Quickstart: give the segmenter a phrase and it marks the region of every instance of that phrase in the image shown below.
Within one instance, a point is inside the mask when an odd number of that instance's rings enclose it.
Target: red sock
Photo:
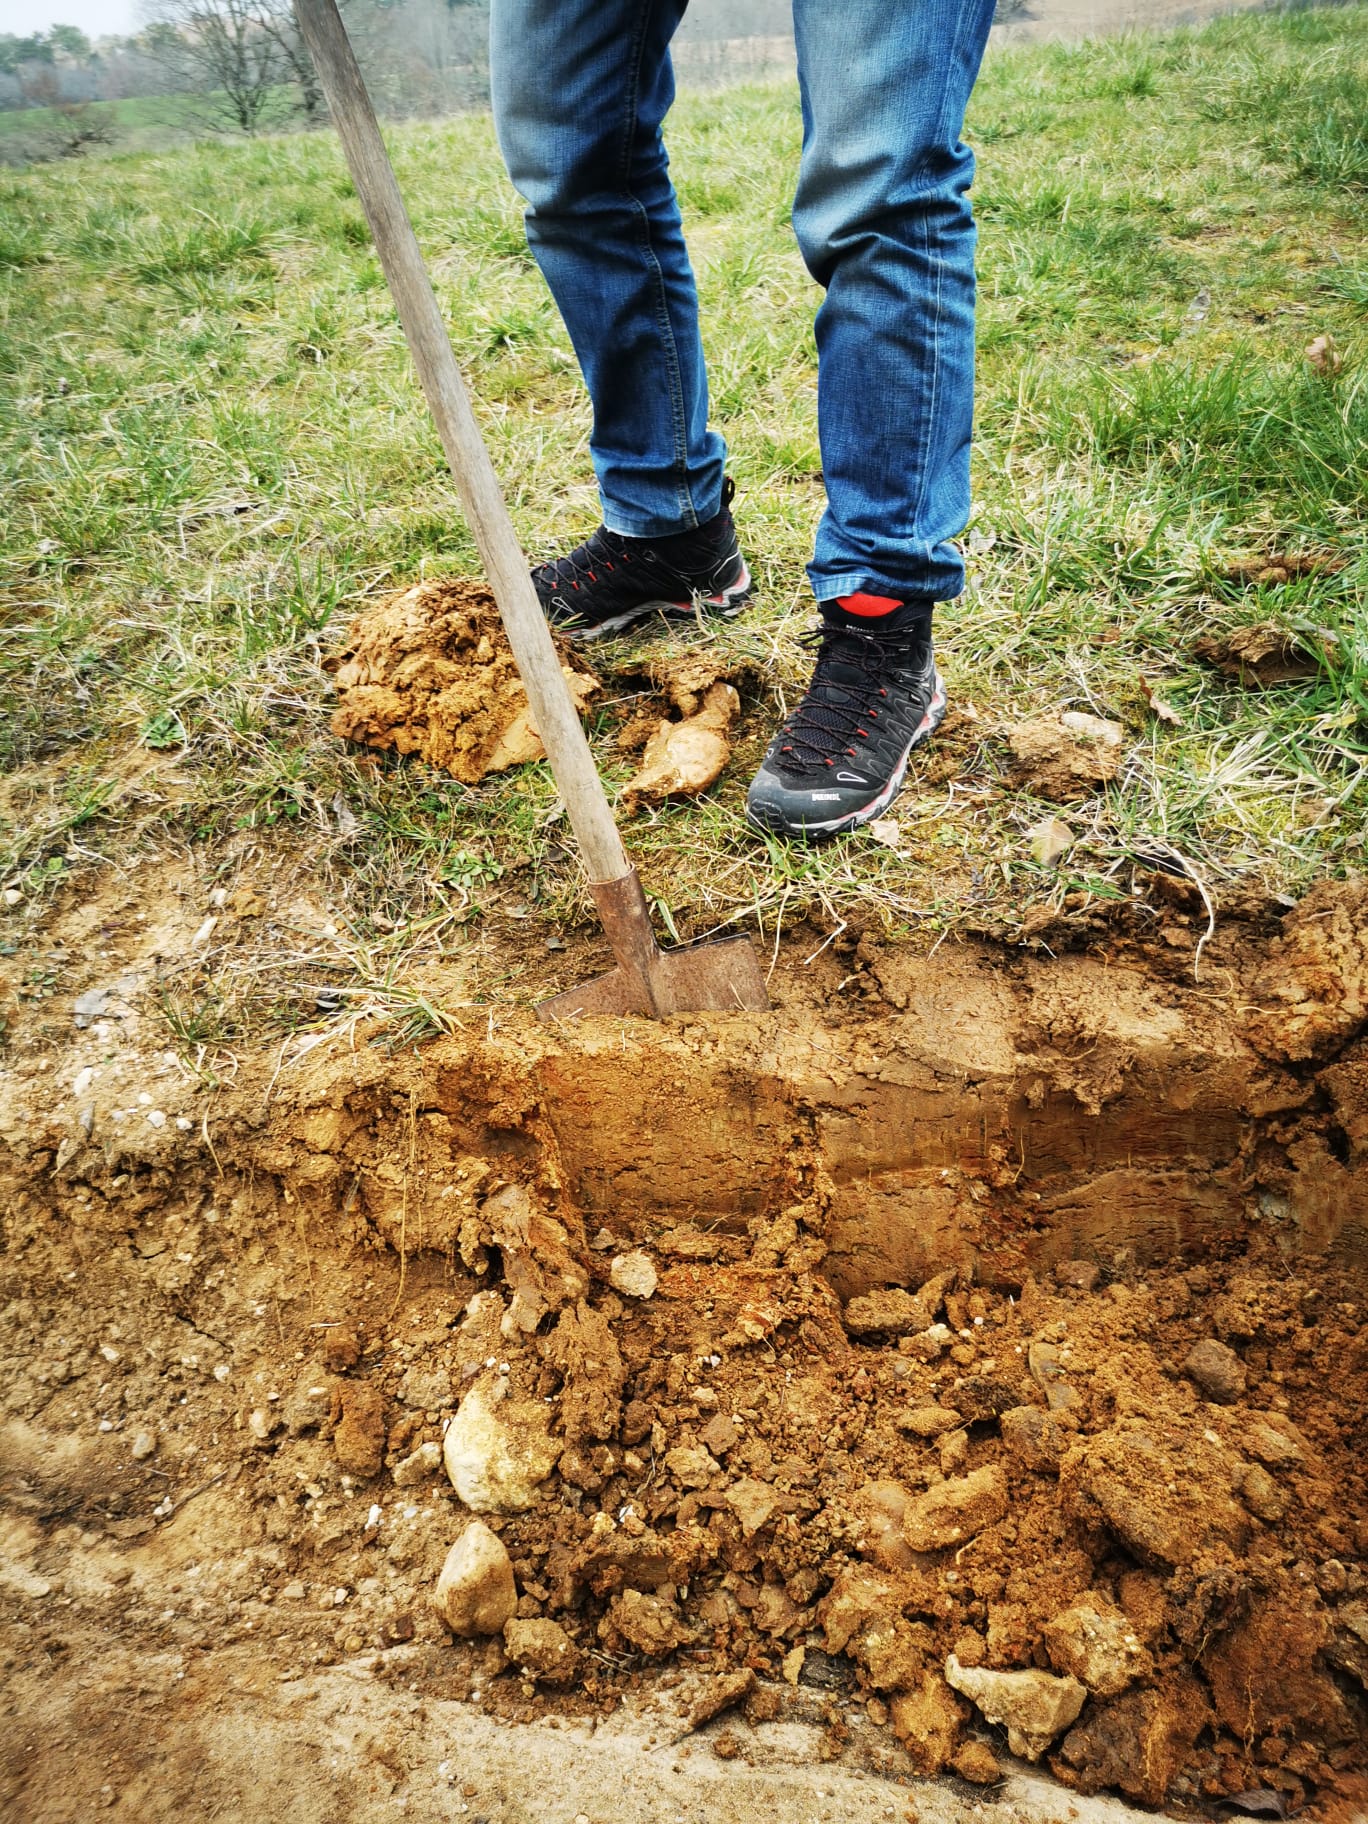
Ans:
[[[848,613],[858,617],[872,619],[891,614],[904,605],[901,599],[861,592],[835,598],[836,606]]]

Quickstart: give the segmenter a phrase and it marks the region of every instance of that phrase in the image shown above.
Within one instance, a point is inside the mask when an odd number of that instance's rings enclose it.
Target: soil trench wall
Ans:
[[[823,1270],[842,1299],[883,1284],[915,1284],[943,1266],[973,1264],[984,1281],[1011,1284],[1061,1258],[1105,1258],[1127,1248],[1142,1262],[1222,1251],[1256,1228],[1275,1229],[1282,1247],[1368,1259],[1368,1175],[1358,1170],[1362,1040],[1327,1070],[1276,1064],[1252,1048],[1238,1022],[1208,997],[1116,970],[1099,995],[1097,966],[1078,959],[1012,971],[971,952],[937,973],[934,987],[886,976],[884,1005],[842,1025],[807,1009],[753,1018],[706,1016],[663,1023],[591,1021],[550,1034],[528,1018],[507,1020],[492,1034],[444,1040],[404,1066],[322,1062],[277,1105],[262,1160],[326,1205],[359,1201],[391,1242],[401,1217],[431,1239],[453,1234],[453,1184],[489,1188],[502,1176],[538,1185],[583,1234],[657,1243],[687,1231],[676,1252],[702,1258],[789,1215],[826,1247]],[[419,1115],[418,1178],[401,1161],[402,1084]],[[297,1137],[315,1149],[301,1162]]]

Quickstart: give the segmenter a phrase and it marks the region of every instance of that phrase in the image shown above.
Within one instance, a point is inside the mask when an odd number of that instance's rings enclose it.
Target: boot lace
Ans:
[[[564,589],[577,590],[584,581],[595,583],[599,581],[601,573],[613,573],[618,567],[631,564],[633,560],[630,548],[631,541],[601,526],[586,542],[565,555],[537,567],[536,575],[539,583],[555,591]]]
[[[915,662],[925,645],[925,634],[918,633],[891,639],[851,629],[825,626],[799,638],[803,648],[816,654],[815,674],[803,699],[784,729],[779,751],[785,769],[797,772],[835,765],[841,757],[859,758],[858,745],[871,739],[889,708],[889,676],[894,670]]]

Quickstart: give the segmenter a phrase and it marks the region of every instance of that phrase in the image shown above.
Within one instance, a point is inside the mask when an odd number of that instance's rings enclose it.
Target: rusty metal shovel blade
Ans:
[[[613,969],[537,1005],[538,1018],[547,1023],[601,1014],[660,1016],[683,1011],[763,1011],[769,1004],[764,976],[750,938],[744,936],[710,941],[669,951],[662,950],[655,940],[646,899],[634,869],[617,881],[589,885],[618,962]]]

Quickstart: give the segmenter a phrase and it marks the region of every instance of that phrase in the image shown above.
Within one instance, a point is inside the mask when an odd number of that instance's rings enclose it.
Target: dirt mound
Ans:
[[[340,699],[330,725],[337,736],[373,747],[416,754],[467,784],[545,756],[492,595],[483,585],[457,580],[439,580],[418,585],[369,609],[352,624],[347,647],[328,661]],[[582,711],[598,690],[598,677],[567,647],[561,647],[562,667],[577,707]]]

